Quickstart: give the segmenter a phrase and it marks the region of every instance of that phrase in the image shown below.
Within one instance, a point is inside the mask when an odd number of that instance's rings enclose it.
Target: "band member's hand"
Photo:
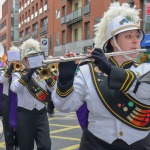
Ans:
[[[6,74],[10,76],[14,68],[14,64],[12,62],[11,64],[8,69],[7,68]]]
[[[53,79],[54,78],[50,77],[47,79],[44,80],[46,81],[47,85],[51,85],[53,81]]]
[[[21,79],[26,83],[27,83],[31,80],[32,74],[38,69],[36,68],[31,68],[24,76],[23,75]]]
[[[94,63],[98,66],[99,70],[103,71],[101,72],[108,74],[106,75],[110,75],[111,68],[111,64],[108,62],[107,58],[104,53],[101,49],[96,48],[92,51],[91,55],[91,59],[92,57],[94,59]]]
[[[58,66],[59,72],[59,82],[63,85],[65,85],[66,84],[74,78],[75,73],[77,66],[74,61],[71,61],[67,62],[60,62]]]

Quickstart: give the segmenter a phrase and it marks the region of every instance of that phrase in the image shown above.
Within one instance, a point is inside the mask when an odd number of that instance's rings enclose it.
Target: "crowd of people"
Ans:
[[[29,68],[28,56],[40,53],[40,46],[39,42],[33,39],[29,39],[21,45],[21,59],[20,64],[24,66],[20,69],[15,69],[15,62],[7,63],[9,68],[1,70],[0,77],[0,113],[3,118],[3,122],[5,141],[7,150],[34,150],[34,140],[39,150],[51,150],[51,143],[50,132],[47,113],[54,114],[54,106],[58,111],[65,112],[75,111],[82,129],[82,135],[79,150],[150,150],[150,120],[149,115],[150,109],[149,79],[150,71],[149,62],[139,63],[134,62],[139,53],[126,54],[127,51],[134,51],[141,48],[140,43],[144,37],[144,33],[140,26],[140,11],[134,7],[132,9],[128,3],[113,2],[110,6],[99,23],[95,27],[94,49],[86,51],[90,60],[81,62],[76,61],[60,62],[58,66],[58,72],[57,81],[50,76],[46,79],[41,79],[39,75],[38,68]],[[122,52],[124,54],[106,57],[106,54],[113,52]],[[77,55],[73,52],[68,52],[63,57],[74,57]],[[9,51],[19,51],[19,49],[14,47]]]

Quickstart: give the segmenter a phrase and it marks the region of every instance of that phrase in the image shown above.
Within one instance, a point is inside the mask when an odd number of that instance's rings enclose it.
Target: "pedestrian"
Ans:
[[[135,51],[135,49],[140,49],[140,43],[144,36],[143,30],[140,27],[140,20],[139,15],[140,11],[136,9],[136,7],[131,8],[129,4],[127,3],[120,4],[119,2],[113,2],[105,13],[100,23],[96,25],[95,30],[95,40],[94,38],[95,48],[92,50],[88,50],[89,55],[87,56],[94,60],[86,63],[85,63],[79,67],[79,71],[75,74],[75,72],[77,65],[74,61],[62,62],[59,63],[59,75],[56,88],[52,93],[52,99],[56,108],[60,111],[65,112],[77,111],[85,102],[88,110],[88,124],[83,130],[80,146],[80,150],[150,150],[150,120],[149,116],[150,106],[149,82],[143,77],[149,77],[150,68],[150,64],[146,62],[141,64],[135,63],[133,59],[137,57],[138,53],[126,54],[125,51]],[[105,53],[118,52],[119,50],[125,53],[122,55],[111,56],[107,59]],[[75,56],[75,53],[71,52],[65,54],[65,57],[71,56]]]
[[[18,101],[17,123],[16,130],[16,132],[18,139],[19,150],[33,150],[34,148],[34,139],[37,146],[37,149],[42,150],[49,150],[51,149],[51,145],[50,132],[46,106],[46,99],[48,96],[48,92],[46,91],[52,89],[51,84],[52,82],[47,79],[48,80],[41,79],[38,73],[38,69],[36,68],[29,68],[29,64],[28,59],[31,56],[35,54],[39,54],[40,50],[40,46],[39,42],[33,39],[28,39],[28,40],[24,42],[21,46],[21,54],[22,62],[25,66],[24,70],[17,71],[12,74],[12,80],[11,87],[10,87],[13,92],[17,93]]]
[[[16,150],[17,148],[17,140],[14,128],[11,127],[9,123],[10,107],[9,108],[10,104],[9,98],[10,94],[9,96],[10,81],[11,75],[13,71],[14,67],[13,69],[13,62],[7,62],[7,63],[9,67],[6,69],[7,68],[1,69],[0,74],[0,82],[1,86],[2,90],[1,88],[2,93],[0,95],[1,99],[0,100],[1,100],[0,104],[1,108],[0,109],[2,117],[2,122],[3,126],[4,134],[6,149],[7,150]],[[9,51],[12,52],[12,51],[15,52],[19,52],[19,51],[18,47],[12,46]]]

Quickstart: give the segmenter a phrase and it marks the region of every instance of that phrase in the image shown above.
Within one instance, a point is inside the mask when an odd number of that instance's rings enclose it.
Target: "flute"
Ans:
[[[42,63],[45,64],[49,64],[63,62],[73,61],[80,60],[91,60],[91,59],[88,55],[84,54],[80,54],[82,55],[78,55],[74,57],[68,57],[60,56],[54,57],[50,57],[46,60],[43,60]],[[117,52],[105,53],[105,56],[108,57],[113,56],[117,56],[127,54],[125,55],[141,52],[145,52],[148,50],[144,49],[134,49],[136,50],[129,51]]]

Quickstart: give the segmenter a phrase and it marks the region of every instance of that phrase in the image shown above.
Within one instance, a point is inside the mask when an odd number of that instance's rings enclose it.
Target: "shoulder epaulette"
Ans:
[[[133,63],[134,67],[138,67],[140,64],[141,63],[137,63],[135,62]]]

